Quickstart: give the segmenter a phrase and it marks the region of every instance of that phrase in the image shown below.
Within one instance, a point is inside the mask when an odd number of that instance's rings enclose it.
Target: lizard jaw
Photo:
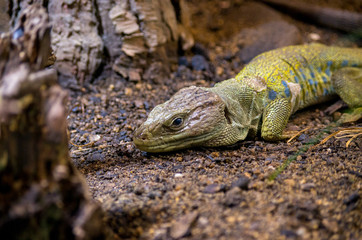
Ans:
[[[147,130],[141,128],[137,129],[133,137],[133,141],[137,148],[143,151],[154,153],[157,152],[169,152],[192,147],[203,146],[205,142],[212,141],[212,139],[222,131],[221,127],[216,126],[216,127],[207,133],[191,137],[186,134],[176,135],[174,136],[154,138],[150,137],[151,135]],[[149,137],[144,137],[148,135]]]

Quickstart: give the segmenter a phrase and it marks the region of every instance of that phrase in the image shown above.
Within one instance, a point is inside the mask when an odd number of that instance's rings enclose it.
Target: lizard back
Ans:
[[[293,112],[299,109],[330,99],[335,93],[334,89],[331,82],[331,76],[335,70],[345,67],[358,67],[362,68],[362,49],[358,49],[334,47],[328,47],[321,44],[309,44],[311,45],[294,46],[290,46],[270,51],[259,55],[252,60],[235,78],[242,83],[243,79],[257,76],[263,78],[267,85],[267,93],[268,99],[264,102],[267,104],[277,98],[286,98],[290,99],[294,98],[295,105],[293,107]]]

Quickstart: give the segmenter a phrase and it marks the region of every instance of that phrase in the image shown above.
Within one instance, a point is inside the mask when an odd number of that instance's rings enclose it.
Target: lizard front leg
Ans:
[[[337,93],[342,99],[345,102],[351,107],[358,107],[362,106],[362,69],[355,67],[346,67],[338,70],[332,74],[331,80],[334,88]]]
[[[263,115],[263,119],[262,123],[261,134],[262,138],[268,141],[274,141],[287,139],[291,137],[293,133],[283,132],[286,126],[288,121],[291,114],[291,105],[290,101],[286,98],[280,98],[274,100],[268,104],[264,110]]]
[[[355,67],[346,67],[341,69],[340,69],[333,73],[331,79],[334,88],[337,93],[342,99],[343,101],[347,103],[350,108],[352,108],[352,113],[347,114],[343,114],[339,122],[343,123],[346,122],[356,121],[362,117],[362,69]]]

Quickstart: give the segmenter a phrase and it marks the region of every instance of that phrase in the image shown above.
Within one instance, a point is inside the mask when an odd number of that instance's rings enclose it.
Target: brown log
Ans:
[[[66,121],[67,111],[65,107],[67,99],[67,94],[57,83],[57,75],[54,69],[44,69],[50,52],[50,27],[45,9],[38,4],[33,4],[23,10],[12,32],[2,35],[0,42],[0,233],[1,239],[107,239],[110,235],[103,222],[103,214],[100,208],[92,201],[83,177],[78,172],[71,164],[68,152],[67,126]]]

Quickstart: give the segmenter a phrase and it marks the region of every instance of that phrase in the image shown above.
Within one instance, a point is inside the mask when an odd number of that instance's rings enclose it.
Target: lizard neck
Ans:
[[[212,88],[205,88],[205,90],[215,93],[220,96],[226,105],[225,112],[225,116],[227,120],[227,124],[222,134],[218,137],[224,142],[228,135],[233,143],[237,141],[243,140],[248,136],[255,136],[259,128],[262,115],[265,103],[264,102],[266,98],[266,84],[264,80],[259,78],[248,78],[240,81],[235,79],[229,79],[217,84]],[[209,146],[211,146],[218,143],[217,139],[211,139]]]

